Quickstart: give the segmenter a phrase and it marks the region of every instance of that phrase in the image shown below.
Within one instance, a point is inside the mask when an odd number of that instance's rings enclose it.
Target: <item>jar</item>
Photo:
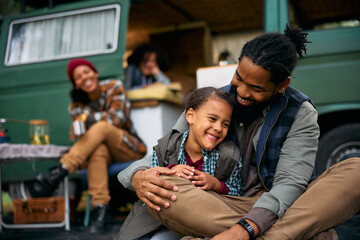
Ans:
[[[42,145],[49,144],[49,131],[48,122],[45,120],[35,119],[37,120],[30,120],[29,125],[30,123],[30,144],[37,145]]]

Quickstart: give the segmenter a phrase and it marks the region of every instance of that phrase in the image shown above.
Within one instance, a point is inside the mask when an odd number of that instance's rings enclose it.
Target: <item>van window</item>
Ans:
[[[105,6],[65,12],[17,20],[11,22],[9,30],[5,61],[5,65],[8,66],[32,63],[90,55],[93,55],[116,52],[117,48],[120,13],[120,6],[114,4]]]
[[[290,12],[290,19],[291,21],[305,30],[310,30],[333,29],[337,28],[360,27],[360,5],[358,0],[337,1],[332,1],[329,3],[325,1],[317,0],[289,0]]]

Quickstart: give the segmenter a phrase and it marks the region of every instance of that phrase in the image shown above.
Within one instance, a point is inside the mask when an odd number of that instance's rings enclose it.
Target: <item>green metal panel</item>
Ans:
[[[350,28],[328,29],[326,30],[308,31],[308,40],[311,41],[311,44],[308,44],[307,56],[328,55],[347,53],[355,53],[360,51],[360,27],[348,27]],[[341,59],[338,60],[341,61]]]
[[[84,1],[67,4],[57,5],[51,9],[42,9],[27,14],[5,18],[2,24],[2,32],[0,38],[0,42],[1,46],[0,51],[1,60],[0,67],[0,118],[6,118],[27,120],[34,119],[43,119],[48,120],[50,132],[50,143],[61,145],[71,145],[68,134],[71,119],[67,111],[67,108],[70,101],[69,92],[71,85],[66,74],[67,64],[69,59],[56,60],[52,61],[14,66],[5,66],[4,61],[9,28],[9,24],[13,21],[19,19],[62,12],[67,11],[111,4],[116,4],[120,5],[120,25],[117,50],[113,53],[89,56],[85,57],[93,62],[100,74],[99,79],[110,78],[114,78],[123,79],[123,56],[125,51],[127,26],[129,7],[130,3],[129,0],[97,0],[95,1]],[[6,124],[5,122],[4,127],[8,129],[11,139],[11,143],[29,143],[29,131],[28,126],[17,124]]]
[[[281,32],[283,32],[289,20],[289,11],[288,0],[279,0],[279,24],[278,22],[279,27],[278,31]]]
[[[59,158],[50,158],[42,159],[31,158],[27,159],[24,159],[20,161],[16,159],[2,160],[1,161],[2,181],[7,182],[14,182],[30,180],[34,179],[34,177],[40,173],[46,172],[49,168],[54,166],[59,162]]]
[[[322,114],[335,111],[359,109],[360,97],[359,91],[360,87],[360,40],[360,27],[354,27],[350,28],[345,28],[308,31],[308,40],[312,42],[307,45],[307,53],[304,59],[299,60],[292,76],[291,85],[310,96],[317,106],[317,110]],[[282,32],[289,21],[288,0],[264,0],[264,6],[265,32],[274,31]]]
[[[264,17],[265,21],[264,26],[264,31],[267,32],[281,32],[284,30],[289,18],[288,9],[288,4],[287,0],[265,0],[264,3],[265,10],[264,11]]]
[[[355,102],[357,103],[334,103],[327,105],[320,105],[316,108],[319,115],[327,114],[329,113],[346,111],[359,110],[360,108],[360,102]],[[356,117],[355,115],[354,117]]]
[[[309,31],[308,39],[312,42],[307,46],[307,54],[304,59],[299,60],[293,74],[296,78],[292,80],[291,85],[309,95],[318,106],[328,106],[332,104],[337,105],[336,109],[341,110],[337,104],[352,103],[360,103],[360,93],[359,95],[360,83],[359,79],[360,73],[360,41],[355,41],[360,38],[360,27],[353,28],[334,29],[315,31]]]
[[[298,62],[298,65],[294,71],[293,76],[296,77],[291,80],[291,85],[307,94],[318,105],[333,103],[360,102],[360,93],[359,95],[360,83],[359,79],[360,73],[360,52],[331,55],[321,55],[323,56],[306,57]]]
[[[52,167],[53,167],[59,163],[59,158],[25,158],[21,159],[0,159],[2,182],[18,182],[22,181],[33,180],[38,174],[46,172]],[[75,179],[80,178],[80,171],[76,171],[69,175],[69,179]]]

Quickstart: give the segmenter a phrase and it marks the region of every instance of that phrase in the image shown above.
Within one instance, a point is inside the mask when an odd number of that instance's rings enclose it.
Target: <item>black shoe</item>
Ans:
[[[90,232],[93,233],[102,232],[105,230],[106,226],[106,220],[107,215],[108,205],[104,204],[106,205],[98,205],[94,206],[93,212],[90,225]]]
[[[46,197],[51,196],[58,187],[61,181],[69,174],[68,171],[59,164],[59,165],[49,169],[49,172],[43,174],[39,174],[34,182],[27,184],[27,187],[31,196],[34,197]]]

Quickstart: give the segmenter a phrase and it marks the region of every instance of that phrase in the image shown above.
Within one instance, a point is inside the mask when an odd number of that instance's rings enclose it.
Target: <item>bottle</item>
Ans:
[[[35,119],[37,120],[30,120],[29,125],[30,123],[30,144],[37,145],[43,145],[48,144],[50,143],[49,138],[49,131],[48,122],[45,120]]]

